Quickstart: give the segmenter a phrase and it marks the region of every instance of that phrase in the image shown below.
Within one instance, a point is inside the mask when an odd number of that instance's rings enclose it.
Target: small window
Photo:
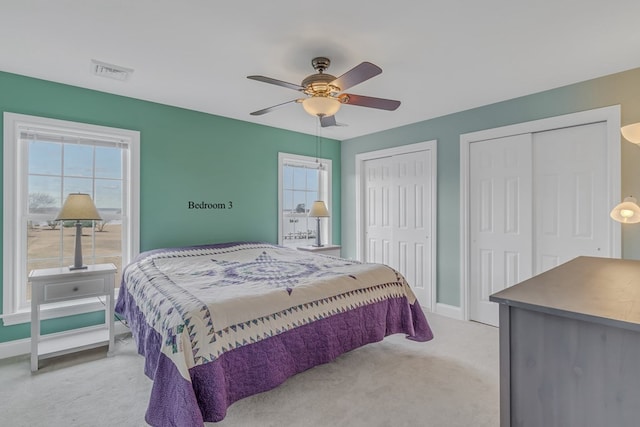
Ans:
[[[325,202],[330,213],[331,211],[331,160],[283,153],[279,153],[279,230],[278,243],[284,246],[293,247],[313,245],[316,241],[317,225],[316,219],[308,216],[311,207],[314,201],[321,200]],[[331,244],[331,218],[321,218],[321,240],[323,244]]]

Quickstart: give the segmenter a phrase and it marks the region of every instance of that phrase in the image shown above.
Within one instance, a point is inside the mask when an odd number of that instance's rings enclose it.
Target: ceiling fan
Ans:
[[[319,118],[322,127],[337,126],[335,115],[343,104],[359,106],[393,111],[399,107],[400,101],[358,95],[342,92],[383,72],[381,68],[369,62],[363,62],[337,78],[332,75],[325,73],[331,63],[327,57],[316,57],[310,62],[317,73],[307,76],[299,85],[259,75],[252,75],[247,78],[288,88],[304,93],[308,97],[296,99],[250,113],[256,116],[267,113],[291,103],[301,103],[306,112]]]

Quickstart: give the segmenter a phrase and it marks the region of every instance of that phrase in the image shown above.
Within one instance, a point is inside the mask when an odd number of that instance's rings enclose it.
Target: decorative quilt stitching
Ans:
[[[203,364],[218,358],[227,351],[259,341],[326,317],[387,299],[406,297],[411,291],[403,277],[389,267],[381,267],[392,280],[287,307],[264,315],[216,328],[215,322],[216,314],[211,311],[217,296],[235,292],[249,292],[254,289],[264,293],[285,291],[288,298],[297,295],[298,286],[306,286],[312,280],[339,280],[358,281],[358,273],[344,273],[342,269],[363,264],[332,257],[309,256],[300,252],[262,243],[248,243],[220,248],[215,245],[163,251],[154,251],[146,257],[142,256],[124,272],[127,288],[138,301],[144,301],[140,307],[151,326],[163,336],[163,353],[176,354],[187,350],[181,347],[187,342],[194,365]],[[224,259],[230,252],[242,255],[239,259]],[[195,263],[187,265],[179,261],[187,257],[194,258]],[[389,270],[396,274],[388,275]]]

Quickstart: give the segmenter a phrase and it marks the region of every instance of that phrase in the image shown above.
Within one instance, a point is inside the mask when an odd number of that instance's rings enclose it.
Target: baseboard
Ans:
[[[30,338],[22,339],[0,343],[0,359],[4,359],[29,353],[30,351]]]
[[[0,360],[22,355],[29,354],[31,350],[31,342],[30,338],[21,339],[0,343]],[[116,322],[114,325],[114,335],[117,336],[130,333],[130,329],[120,322]]]
[[[450,305],[442,303],[436,303],[435,312],[441,315],[459,320],[464,320],[462,311],[460,307]]]

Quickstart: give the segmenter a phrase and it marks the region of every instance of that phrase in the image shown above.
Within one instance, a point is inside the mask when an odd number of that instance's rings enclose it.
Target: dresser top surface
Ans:
[[[490,300],[502,304],[578,318],[591,318],[605,321],[622,322],[640,326],[640,261],[592,257],[578,257],[564,264],[489,296]]]

